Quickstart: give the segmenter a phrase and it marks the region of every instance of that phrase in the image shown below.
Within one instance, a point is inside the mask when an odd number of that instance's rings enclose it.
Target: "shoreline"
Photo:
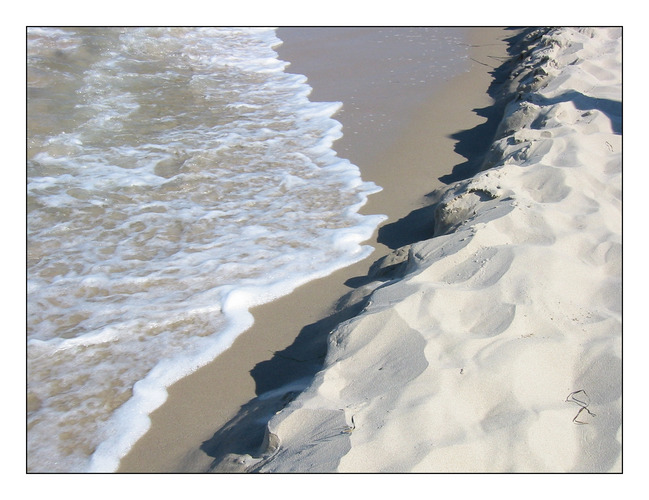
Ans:
[[[375,473],[622,473],[622,72],[622,33],[620,28],[540,28],[527,30],[514,47],[518,56],[505,65],[507,77],[496,96],[505,104],[504,113],[480,171],[448,188],[435,208],[435,236],[408,246],[399,277],[372,291],[362,312],[332,331],[325,364],[308,388],[273,416],[268,423],[264,447],[254,453],[228,457],[231,467],[250,472]]]
[[[321,365],[326,352],[328,331],[360,312],[363,303],[352,301],[350,307],[338,312],[335,305],[341,297],[356,290],[361,300],[367,290],[363,289],[371,264],[403,245],[431,236],[432,228],[420,211],[430,211],[427,195],[444,185],[438,178],[452,175],[453,169],[468,162],[471,153],[454,151],[457,140],[448,136],[474,129],[486,121],[472,110],[489,110],[493,102],[487,93],[492,80],[486,61],[505,57],[506,43],[502,40],[515,34],[498,28],[466,29],[471,37],[471,70],[454,78],[442,89],[420,104],[418,111],[407,117],[401,117],[400,135],[378,158],[359,152],[355,158],[354,139],[349,133],[333,145],[340,157],[347,158],[361,169],[363,180],[372,181],[385,189],[373,195],[360,212],[364,214],[387,214],[389,218],[370,241],[364,242],[375,247],[374,254],[360,262],[302,286],[289,295],[253,309],[255,324],[237,339],[231,348],[211,363],[170,387],[168,400],[151,415],[152,427],[122,460],[118,472],[200,472],[209,470],[229,453],[241,453],[260,444],[265,427],[252,429],[244,424],[272,412],[277,402],[267,397],[268,405],[247,405],[255,397],[293,383],[292,397],[301,389],[295,381],[301,377],[311,378]],[[284,44],[278,48],[280,59],[292,61],[287,71],[300,73],[299,47],[294,44],[295,54],[290,60],[284,55],[291,46],[279,31]],[[332,83],[322,82],[305,72],[314,91],[311,100],[326,101],[320,94]],[[242,435],[219,431],[224,426],[242,431]],[[345,134],[347,117],[343,114],[334,117],[343,123]],[[476,145],[485,149],[490,145],[487,140]],[[403,164],[403,171],[390,168],[396,164]],[[391,189],[405,185],[405,192]],[[412,222],[424,220],[421,228]],[[436,165],[431,169],[431,154]],[[440,121],[439,116],[451,117]]]

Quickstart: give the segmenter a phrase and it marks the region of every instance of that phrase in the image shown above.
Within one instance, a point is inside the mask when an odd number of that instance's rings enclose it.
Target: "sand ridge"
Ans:
[[[339,326],[331,335],[325,366],[307,390],[269,421],[265,448],[258,456],[243,455],[238,461],[250,470],[266,472],[620,472],[621,466],[621,29],[610,28],[534,30],[520,43],[520,61],[511,73],[504,97],[509,104],[481,173],[451,186],[435,209],[436,237],[409,246],[403,277],[377,285],[362,313]]]

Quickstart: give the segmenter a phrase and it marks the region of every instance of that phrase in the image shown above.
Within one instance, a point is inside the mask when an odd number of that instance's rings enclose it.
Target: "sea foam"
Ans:
[[[312,103],[305,76],[288,74],[273,48],[281,43],[273,29],[33,29],[28,32],[28,434],[28,469],[34,471],[112,471],[150,424],[148,415],[165,401],[167,386],[214,359],[254,322],[249,308],[285,295],[298,286],[366,257],[373,249],[363,243],[385,217],[358,215],[358,210],[379,187],[362,180],[357,167],[334,153],[333,143],[342,136],[342,125],[332,118],[341,103]]]

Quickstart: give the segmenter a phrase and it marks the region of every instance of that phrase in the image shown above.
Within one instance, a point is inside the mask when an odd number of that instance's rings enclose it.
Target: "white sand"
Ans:
[[[363,313],[332,331],[326,364],[309,388],[268,423],[267,447],[259,457],[240,457],[252,470],[321,472],[454,471],[621,471],[621,29],[561,29],[527,41],[530,49],[511,75],[506,114],[483,172],[450,188],[437,209],[437,236],[400,251],[407,260],[403,278],[377,284]]]

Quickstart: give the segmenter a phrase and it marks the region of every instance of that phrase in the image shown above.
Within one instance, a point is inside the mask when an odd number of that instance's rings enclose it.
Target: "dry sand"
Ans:
[[[230,458],[230,465],[263,472],[620,472],[622,467],[621,272],[622,246],[621,212],[622,142],[621,28],[532,30],[517,50],[523,55],[512,69],[505,113],[483,171],[450,187],[436,208],[436,237],[413,244],[406,252],[407,264],[402,276],[375,289],[361,313],[332,332],[325,366],[307,389],[269,421],[265,451]]]
[[[368,259],[301,287],[291,294],[272,303],[253,309],[255,325],[238,338],[231,348],[213,362],[170,387],[168,401],[152,414],[152,426],[122,461],[119,472],[207,471],[229,454],[244,454],[261,446],[266,420],[296,394],[287,394],[286,384],[292,384],[296,392],[321,368],[327,347],[327,334],[339,323],[356,315],[363,304],[352,301],[349,307],[339,310],[336,302],[344,295],[356,291],[361,297],[370,265],[400,246],[432,236],[430,193],[454,179],[458,179],[476,163],[476,157],[488,146],[500,118],[487,91],[493,79],[491,72],[506,57],[507,39],[517,32],[496,28],[472,28],[465,30],[472,44],[470,71],[453,78],[443,87],[405,94],[399,106],[389,108],[390,125],[387,131],[380,119],[368,123],[363,117],[378,113],[395,95],[394,85],[388,85],[390,66],[384,64],[385,78],[363,71],[367,63],[361,56],[341,57],[341,47],[359,35],[358,29],[345,32],[352,37],[330,45],[327,30],[312,34],[312,45],[304,44],[304,32],[279,29],[279,36],[286,42],[277,49],[281,59],[292,61],[289,71],[307,75],[314,90],[310,100],[351,102],[355,95],[354,106],[346,105],[336,118],[343,123],[344,138],[334,144],[334,149],[360,167],[364,179],[385,187],[382,192],[371,196],[362,212],[368,214],[386,214],[389,218],[369,244],[377,249]],[[368,84],[370,76],[384,86],[374,86],[371,98],[359,99],[357,90],[350,82]],[[334,70],[322,71],[318,61],[329,60]],[[407,67],[393,67],[406,76]],[[237,425],[233,433],[220,429]],[[407,44],[399,47],[394,50],[408,51]],[[459,137],[462,148],[456,152]]]

